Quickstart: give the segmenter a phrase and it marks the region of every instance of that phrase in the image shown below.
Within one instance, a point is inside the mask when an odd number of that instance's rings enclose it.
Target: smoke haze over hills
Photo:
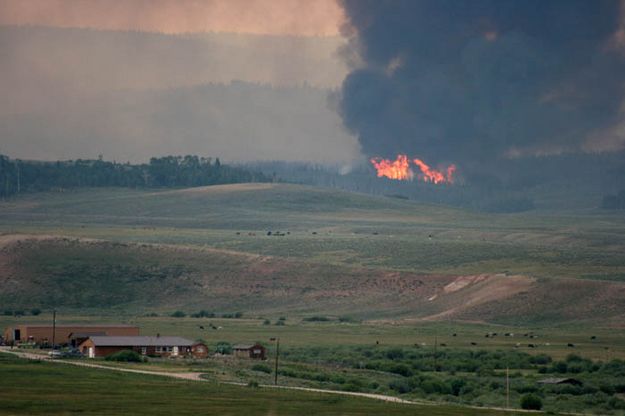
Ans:
[[[108,159],[142,161],[155,155],[192,153],[222,157],[227,160],[274,159],[324,161],[333,163],[349,161],[359,156],[357,141],[345,131],[338,116],[328,103],[328,93],[339,86],[346,72],[345,65],[335,52],[344,42],[338,37],[309,37],[220,34],[170,35],[150,33],[28,27],[0,27],[0,52],[5,59],[0,60],[2,99],[0,103],[0,133],[2,140],[0,151],[13,157],[43,159],[94,158],[101,154]]]

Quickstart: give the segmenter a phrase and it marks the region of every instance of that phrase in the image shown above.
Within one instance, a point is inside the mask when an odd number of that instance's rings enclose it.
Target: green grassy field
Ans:
[[[372,414],[401,415],[426,414],[443,416],[462,415],[495,415],[503,412],[446,406],[399,405],[366,399],[311,393],[231,386],[210,383],[178,381],[161,377],[121,373],[17,359],[5,354],[0,354],[0,380],[4,381],[0,390],[0,414],[13,415],[57,415],[68,414],[107,415],[113,414],[154,415],[298,415],[309,413],[328,415],[368,415]]]

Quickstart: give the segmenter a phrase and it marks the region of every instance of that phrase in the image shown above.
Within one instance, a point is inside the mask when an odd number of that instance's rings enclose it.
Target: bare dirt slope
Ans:
[[[200,247],[146,244],[116,243],[101,240],[69,238],[54,236],[0,235],[0,302],[7,307],[22,308],[55,306],[78,310],[109,309],[134,311],[209,310],[220,312],[242,311],[247,314],[288,312],[305,314],[346,315],[365,318],[442,320],[448,319],[516,323],[610,320],[616,322],[625,315],[625,283],[564,279],[537,279],[520,275],[486,274],[460,276],[426,275],[380,269],[327,264]]]

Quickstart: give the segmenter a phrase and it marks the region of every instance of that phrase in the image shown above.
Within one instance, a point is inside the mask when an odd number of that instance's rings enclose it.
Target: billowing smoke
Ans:
[[[363,151],[370,156],[394,157],[400,153],[421,157],[432,163],[459,163],[461,168],[470,168],[514,157],[579,151],[589,148],[588,141],[622,122],[625,81],[625,54],[621,5],[618,0],[344,0],[342,4],[347,16],[345,31],[351,38],[351,53],[357,52],[360,62],[343,82],[340,109],[345,125],[359,137]]]

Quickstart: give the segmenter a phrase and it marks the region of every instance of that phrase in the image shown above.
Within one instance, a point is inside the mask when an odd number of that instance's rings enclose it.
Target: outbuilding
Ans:
[[[191,355],[195,358],[207,358],[208,356],[208,347],[203,343],[199,342],[195,342],[191,347]]]
[[[257,359],[264,360],[266,357],[266,348],[262,345],[258,343],[253,344],[239,344],[233,346],[233,352],[236,357],[240,358]]]
[[[539,384],[550,385],[561,385],[565,384],[578,386],[582,386],[583,384],[580,380],[572,378],[547,378],[542,380],[538,381]]]
[[[139,336],[139,327],[131,325],[118,324],[116,325],[57,325],[55,326],[47,324],[23,324],[7,328],[4,334],[5,342],[13,344],[25,343],[46,344],[51,344],[53,340],[57,344],[66,344],[70,342],[69,338],[70,334],[88,334],[101,333],[110,336]]]

